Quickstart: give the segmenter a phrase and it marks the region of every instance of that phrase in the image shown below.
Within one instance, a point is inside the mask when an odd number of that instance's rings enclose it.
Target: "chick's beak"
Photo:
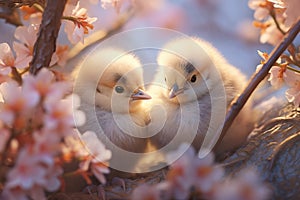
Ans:
[[[170,92],[169,93],[169,98],[171,99],[182,93],[183,93],[184,89],[182,88],[179,89],[178,85],[175,83],[171,88]]]
[[[135,100],[148,100],[152,98],[151,96],[142,90],[140,89],[138,89],[137,92],[133,93],[131,96],[132,99]]]

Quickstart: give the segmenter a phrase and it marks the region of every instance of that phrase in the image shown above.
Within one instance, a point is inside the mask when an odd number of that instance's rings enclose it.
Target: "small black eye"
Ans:
[[[196,82],[197,78],[197,76],[195,75],[193,75],[190,80],[192,83]]]
[[[124,92],[124,88],[121,86],[116,86],[115,89],[116,92],[119,93],[123,93]]]
[[[166,83],[167,80],[166,76],[164,80],[165,80]]]

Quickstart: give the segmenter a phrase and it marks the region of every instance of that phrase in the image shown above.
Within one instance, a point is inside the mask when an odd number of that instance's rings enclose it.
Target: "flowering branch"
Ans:
[[[270,12],[270,16],[271,16],[277,28],[282,34],[286,34],[286,33],[281,27],[276,17],[276,12],[275,14],[274,10],[271,10]]]
[[[279,21],[277,20],[276,13],[272,8],[270,11],[270,15],[274,22],[278,30],[284,35],[286,34],[286,31],[283,30],[281,26]],[[291,56],[292,56],[293,60],[290,59],[289,61],[295,65],[298,66],[297,61],[297,59],[295,55],[295,45],[291,42],[287,49]]]
[[[35,74],[43,67],[48,67],[50,63],[52,55],[56,49],[56,41],[60,27],[61,23],[61,19],[64,9],[67,0],[48,0],[45,10],[43,14],[42,22],[39,30],[39,34],[36,42],[34,46],[33,54],[33,58],[30,64],[30,73]]]
[[[236,97],[233,101],[227,113],[224,124],[223,129],[219,138],[215,146],[215,147],[219,145],[221,142],[227,131],[236,117],[247,101],[260,82],[268,75],[269,71],[274,64],[282,54],[288,47],[296,37],[300,30],[300,20],[298,20],[291,28],[289,31],[282,40],[275,48],[271,53],[269,58],[268,60],[259,71],[252,75],[249,82],[247,86],[244,90],[241,95]]]
[[[101,30],[99,31],[97,31],[86,38],[85,39],[85,43],[78,43],[69,51],[68,55],[68,59],[71,59],[75,57],[81,52],[92,45],[96,43],[98,43],[111,36],[121,30],[125,24],[131,19],[134,14],[134,10],[133,9],[129,9],[128,11],[123,14],[121,14],[119,18],[116,22],[109,30],[105,31]]]

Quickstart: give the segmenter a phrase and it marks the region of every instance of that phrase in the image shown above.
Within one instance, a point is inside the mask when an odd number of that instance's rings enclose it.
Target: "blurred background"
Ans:
[[[239,68],[249,77],[255,70],[257,65],[261,59],[256,52],[258,50],[269,52],[273,49],[270,45],[264,45],[259,43],[259,30],[252,25],[253,17],[253,11],[248,6],[248,0],[229,0],[225,1],[219,0],[153,0],[149,1],[145,0],[134,0],[138,11],[122,29],[127,30],[135,28],[150,27],[160,27],[172,29],[188,35],[200,37],[212,43],[224,56],[232,64]],[[88,9],[88,14],[91,18],[95,16],[99,19],[94,23],[94,31],[101,29],[107,29],[113,25],[118,17],[128,9],[129,2],[123,0],[119,13],[112,7],[105,9],[101,8],[101,3],[93,4],[87,1],[81,1],[80,6]],[[0,29],[2,33],[0,37],[0,42],[6,42],[12,44],[15,27],[9,24],[5,24],[4,20],[0,20]],[[59,43],[69,44],[63,31],[61,29]]]

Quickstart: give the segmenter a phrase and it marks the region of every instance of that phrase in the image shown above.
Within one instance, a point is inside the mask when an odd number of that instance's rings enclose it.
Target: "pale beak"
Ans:
[[[177,84],[175,83],[172,87],[169,93],[169,98],[171,99],[182,93],[183,93],[184,89],[183,88],[179,89]]]
[[[152,98],[152,97],[142,90],[140,88],[138,91],[131,95],[131,98],[134,100],[148,100]]]

